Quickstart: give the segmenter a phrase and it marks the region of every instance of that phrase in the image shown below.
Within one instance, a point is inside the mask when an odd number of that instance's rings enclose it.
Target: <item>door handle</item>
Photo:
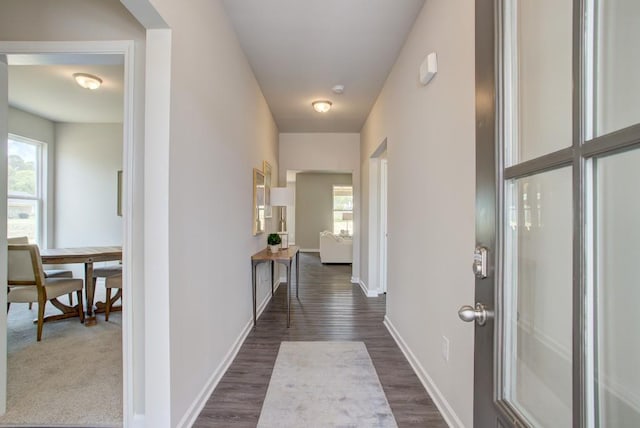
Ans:
[[[493,318],[493,311],[488,310],[484,304],[480,303],[476,303],[475,308],[469,305],[465,305],[460,308],[458,312],[459,317],[462,321],[469,322],[475,321],[478,326],[484,326],[488,318]]]

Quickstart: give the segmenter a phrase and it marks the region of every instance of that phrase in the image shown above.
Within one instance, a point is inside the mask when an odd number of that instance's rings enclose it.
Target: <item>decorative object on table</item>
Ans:
[[[294,193],[293,188],[289,187],[272,188],[271,201],[272,206],[281,207],[280,212],[280,219],[279,232],[282,240],[281,249],[287,249],[289,245],[288,242],[288,235],[286,221],[286,207],[294,205]]]
[[[342,215],[342,220],[345,224],[347,229],[346,228],[345,233],[342,233],[342,231],[341,231],[341,235],[352,236],[352,232],[353,212],[343,212]]]
[[[253,170],[253,236],[263,233],[265,230],[265,177],[263,172],[255,168]]]
[[[288,242],[288,235],[286,221],[286,210],[287,206],[294,206],[294,192],[292,187],[272,188],[271,202],[273,206],[281,207],[280,212],[280,218],[279,233],[281,236],[282,240],[281,249],[287,249],[289,245]]]
[[[288,239],[288,232],[278,232],[279,237],[280,235],[281,240],[280,249],[287,249],[289,248]]]
[[[269,248],[272,253],[276,253],[280,250],[281,238],[279,234],[277,233],[272,233],[268,235],[267,242],[269,246]]]
[[[272,211],[271,194],[272,172],[272,167],[267,161],[263,161],[263,171],[265,179],[265,218],[272,218]]]

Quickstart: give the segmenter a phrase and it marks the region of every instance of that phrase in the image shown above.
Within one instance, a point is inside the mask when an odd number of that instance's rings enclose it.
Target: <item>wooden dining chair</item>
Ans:
[[[52,269],[44,270],[45,278],[73,278],[73,272],[69,270],[59,269]],[[25,245],[29,244],[28,237],[24,236],[20,237],[7,238],[8,245]],[[71,293],[67,296],[69,296],[69,305],[73,305],[73,294]],[[32,303],[29,303],[29,309],[33,308],[32,307]]]
[[[33,244],[29,245],[8,245],[8,278],[7,313],[11,303],[38,303],[37,334],[37,341],[41,340],[44,322],[59,320],[78,316],[81,322],[84,323],[84,312],[82,302],[82,296],[83,280],[74,278],[46,278],[42,266],[38,245]],[[72,307],[63,304],[56,298],[73,292],[77,293],[78,304]],[[44,316],[46,301],[49,301],[63,313],[46,317]]]
[[[116,295],[116,301],[118,297],[121,297],[122,279],[122,273],[106,277],[105,283],[106,293],[105,317],[105,321],[109,321],[109,315],[112,309],[111,294],[112,289],[116,288],[118,291]]]

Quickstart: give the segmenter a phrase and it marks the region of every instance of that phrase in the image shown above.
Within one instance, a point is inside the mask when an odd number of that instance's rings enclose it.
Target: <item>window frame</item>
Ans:
[[[48,191],[47,162],[47,143],[17,134],[9,133],[7,141],[7,179],[8,181],[8,162],[9,142],[12,141],[23,144],[28,144],[36,147],[36,191],[34,196],[12,194],[7,181],[7,203],[9,206],[9,200],[15,200],[34,201],[36,206],[35,243],[46,249],[46,234],[47,216],[48,212],[46,203]],[[7,233],[9,232],[7,224]]]
[[[335,216],[336,212],[346,213],[350,213],[352,217],[351,220],[346,220],[347,226],[348,236],[353,236],[353,205],[354,207],[353,198],[353,185],[339,185],[335,184],[337,185],[332,185],[332,230],[334,234],[339,234],[340,230],[336,231],[336,224]],[[351,210],[339,209],[336,208],[336,189],[341,189],[344,188],[351,188]],[[341,221],[345,223],[345,220]]]

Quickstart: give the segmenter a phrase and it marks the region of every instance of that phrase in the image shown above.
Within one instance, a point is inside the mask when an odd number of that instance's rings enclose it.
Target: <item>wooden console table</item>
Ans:
[[[284,265],[287,269],[287,327],[290,327],[290,310],[291,288],[291,269],[293,260],[295,257],[296,271],[296,297],[298,297],[299,283],[299,247],[295,246],[289,246],[289,248],[281,250],[276,253],[271,253],[267,248],[255,254],[251,257],[252,277],[253,314],[254,328],[256,324],[256,277],[257,265],[268,262],[271,262],[271,279],[272,297],[274,292],[274,264],[277,263]]]

